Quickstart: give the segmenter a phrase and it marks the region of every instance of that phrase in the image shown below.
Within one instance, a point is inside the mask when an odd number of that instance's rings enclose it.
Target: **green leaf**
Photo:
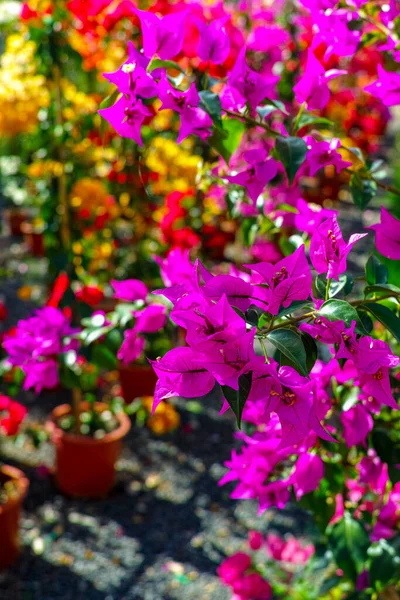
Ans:
[[[305,159],[307,152],[307,144],[301,138],[295,137],[285,137],[279,136],[276,140],[275,149],[279,159],[285,168],[290,185],[293,181],[295,176]]]
[[[395,285],[391,284],[385,284],[381,283],[383,284],[376,284],[369,286],[366,287],[364,291],[365,296],[372,293],[382,293],[386,295],[387,296],[389,292],[393,292],[393,297],[396,297],[400,295],[400,288]]]
[[[366,332],[369,334],[373,331],[373,322],[371,318],[366,311],[362,310],[362,306],[357,308],[357,312],[359,316],[363,326]]]
[[[345,512],[344,517],[338,522],[334,524],[328,535],[328,543],[336,562],[337,566],[342,569],[346,577],[355,582],[357,575],[361,573],[364,567],[368,548],[370,543],[368,534],[360,522],[353,519],[349,512]]]
[[[274,101],[269,99],[265,99],[264,102],[268,105],[266,106],[264,105],[257,108],[257,113],[263,118],[269,115],[272,110],[278,110],[284,114],[288,116],[289,114],[287,111],[283,102],[276,100]]]
[[[286,308],[282,307],[276,316],[276,318],[282,317],[292,313],[300,309],[305,308],[311,308],[313,304],[309,301],[293,301],[290,305],[290,306]]]
[[[249,248],[254,242],[259,229],[256,219],[244,219],[241,226],[241,231],[244,245]]]
[[[374,428],[371,435],[372,444],[377,454],[381,460],[389,465],[397,464],[399,456],[399,450],[391,438],[388,432],[384,429],[379,427],[380,428]]]
[[[208,90],[204,90],[199,92],[200,100],[200,106],[212,119],[217,125],[220,129],[222,126],[222,120],[221,116],[222,110],[221,103],[219,95],[215,93]]]
[[[171,60],[162,60],[158,58],[153,58],[149,64],[146,69],[149,73],[158,68],[173,69],[177,70],[182,73],[186,73],[184,71],[179,64]]]
[[[360,210],[364,210],[372,199],[374,198],[377,192],[377,185],[375,181],[362,179],[358,173],[354,173],[350,179],[350,190],[352,194],[353,200],[356,206],[360,207]]]
[[[105,339],[105,343],[106,345],[112,352],[117,353],[120,348],[123,341],[123,337],[121,332],[117,329],[113,329],[107,333]]]
[[[240,144],[244,131],[245,133],[246,127],[244,123],[236,119],[224,118],[222,121],[222,128],[215,128],[212,135],[208,140],[209,144],[222,156],[227,164],[229,164],[229,160]]]
[[[312,370],[317,359],[318,353],[317,345],[315,341],[309,334],[305,332],[301,332],[301,339],[303,343],[305,349],[306,355],[306,365],[308,373]]]
[[[228,386],[221,386],[222,391],[225,398],[229,404],[236,417],[238,426],[240,429],[243,410],[246,401],[250,392],[252,380],[252,372],[241,375],[239,378],[239,389],[235,390]]]
[[[331,279],[329,290],[329,298],[336,296],[339,292],[343,290],[348,282],[349,278],[346,274],[339,275],[339,281]],[[325,298],[326,293],[327,281],[326,276],[322,274],[317,275],[315,282],[316,288],[322,298]]]
[[[330,299],[323,304],[318,312],[319,315],[323,316],[330,321],[343,320],[347,328],[351,326],[352,321],[356,321],[358,332],[365,335],[366,333],[356,309],[344,300]]]
[[[108,325],[103,327],[89,328],[85,329],[80,333],[80,337],[84,345],[88,346],[100,338],[108,332],[110,328]]]
[[[259,320],[261,316],[265,313],[265,311],[259,307],[254,305],[252,305],[246,310],[245,317],[246,322],[253,326],[258,326]]]
[[[118,367],[118,362],[116,356],[110,349],[105,346],[101,344],[98,344],[93,347],[92,356],[92,361],[98,366],[105,369],[110,370],[114,370]]]
[[[376,256],[371,255],[368,260],[365,267],[366,277],[368,284],[372,285],[377,284],[387,284],[388,280],[388,270],[386,266],[382,264]]]
[[[310,125],[315,126],[324,126],[333,127],[335,124],[327,118],[320,117],[312,114],[303,114],[300,119],[297,130],[299,130]]]
[[[363,303],[363,308],[369,312],[376,319],[381,322],[392,335],[400,342],[400,320],[390,309],[383,305],[376,303]]]
[[[368,551],[368,556],[370,557],[369,572],[369,577],[370,585],[378,591],[383,590],[389,583],[398,581],[400,566],[400,558],[397,554],[396,550],[386,539],[381,539],[379,542],[371,546]]]
[[[120,94],[120,92],[117,87],[112,93],[104,98],[100,104],[100,109],[110,108],[113,104],[114,105]]]
[[[281,328],[270,332],[267,336],[267,338],[283,355],[288,358],[291,364],[298,372],[304,376],[308,376],[306,351],[301,338],[298,334],[289,329]]]

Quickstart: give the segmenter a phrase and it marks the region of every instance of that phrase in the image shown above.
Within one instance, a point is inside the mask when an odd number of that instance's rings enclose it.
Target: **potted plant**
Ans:
[[[0,570],[7,568],[16,560],[20,552],[19,537],[19,525],[21,505],[26,495],[29,484],[28,480],[22,471],[14,467],[0,463]],[[0,395],[0,443],[3,436],[14,436],[18,431],[19,427],[27,412],[25,407],[6,396]]]
[[[33,388],[37,395],[45,388],[53,389],[60,384],[71,391],[71,403],[56,407],[51,414],[48,425],[56,451],[55,477],[56,483],[60,490],[70,496],[97,498],[106,495],[115,483],[115,463],[121,451],[123,438],[130,429],[130,421],[127,415],[102,402],[96,402],[97,396],[92,392],[97,389],[99,369],[79,353],[79,339],[80,331],[72,328],[69,319],[58,309],[48,306],[36,311],[35,315],[19,322],[14,332],[6,338],[3,345],[8,354],[8,360],[12,365],[20,367],[25,376],[23,384],[24,390]]]
[[[154,372],[144,359],[144,354],[151,358],[156,358],[165,348],[169,347],[169,339],[166,334],[167,310],[166,305],[150,300],[148,289],[144,283],[135,279],[111,282],[115,290],[114,299],[119,301],[112,312],[105,313],[99,310],[90,317],[82,320],[83,330],[80,336],[84,345],[92,346],[92,361],[101,367],[109,369],[118,369],[124,402],[131,403],[136,397],[153,396],[156,379]]]

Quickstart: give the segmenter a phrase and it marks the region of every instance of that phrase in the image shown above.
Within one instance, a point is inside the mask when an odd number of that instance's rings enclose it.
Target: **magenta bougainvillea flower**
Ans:
[[[375,242],[377,250],[384,256],[394,260],[400,260],[400,221],[391,215],[389,211],[383,207],[381,207],[381,218],[380,222],[367,228],[375,231]]]
[[[123,300],[127,302],[134,302],[138,300],[144,300],[148,294],[148,289],[146,285],[141,281],[136,279],[128,279],[123,281],[111,280],[111,284],[115,291],[114,298]]]
[[[210,116],[200,107],[191,107],[187,106],[181,113],[181,126],[177,140],[178,144],[191,134],[195,135],[201,139],[204,140],[211,135],[212,131],[213,122]]]
[[[110,107],[98,110],[99,114],[104,117],[121,136],[134,140],[138,145],[142,146],[141,127],[144,121],[148,117],[153,115],[148,107],[144,105],[141,99],[133,101],[123,96],[114,104]]]
[[[341,419],[343,427],[343,435],[346,445],[350,447],[360,444],[364,444],[367,436],[373,427],[373,420],[368,410],[361,404],[357,404],[341,414]]]
[[[207,370],[203,365],[204,358],[201,354],[188,347],[181,347],[170,350],[163,358],[150,362],[159,379],[157,383],[154,396],[153,411],[157,408],[158,404],[164,399],[176,396],[181,396],[190,398],[203,396],[211,391],[215,383],[215,379]]]
[[[272,158],[267,158],[267,152],[261,149],[248,151],[244,153],[244,158],[249,165],[249,168],[234,175],[226,177],[230,182],[245,187],[250,198],[255,205],[258,198],[263,191],[266,184],[274,178],[278,172],[278,163]]]
[[[135,9],[135,13],[139,17],[142,29],[143,41],[143,50],[146,57],[151,58],[156,55],[163,60],[171,59],[177,56],[182,49],[184,38],[184,24],[189,12],[187,10],[167,15],[160,19],[157,15],[143,10]]]
[[[117,354],[117,358],[125,365],[135,361],[143,354],[145,346],[145,339],[139,335],[135,328],[124,331],[124,338],[121,346]]]
[[[281,305],[286,308],[295,300],[306,300],[310,295],[311,291],[312,279],[310,267],[306,258],[304,245],[301,245],[293,254],[273,264],[265,262],[247,266],[252,272],[260,275],[253,282],[259,285],[254,285],[253,297],[261,302],[268,312],[274,315],[278,314]]]
[[[339,138],[334,138],[328,142],[329,141],[316,141],[312,136],[308,136],[305,139],[308,149],[306,157],[306,163],[309,167],[309,173],[312,177],[321,169],[326,166],[331,165],[335,167],[337,173],[338,173],[345,168],[351,166],[351,163],[343,160],[340,154],[337,150],[341,145]]]
[[[310,251],[310,258],[313,265],[318,273],[327,273],[327,278],[339,279],[339,275],[344,273],[347,267],[346,258],[355,243],[368,234],[352,234],[348,243],[345,242],[335,216],[324,221],[320,224],[311,238]]]
[[[300,103],[306,103],[308,109],[312,110],[324,108],[328,103],[330,96],[330,92],[327,83],[330,79],[346,73],[346,71],[334,69],[329,71],[326,71],[315,55],[311,48],[308,52],[306,67],[303,75],[293,89],[296,99]]]
[[[138,333],[155,333],[165,326],[167,318],[167,310],[165,306],[160,304],[152,304],[140,311],[136,311],[134,315],[136,319],[135,326],[135,331]]]
[[[291,477],[291,481],[297,500],[299,500],[302,496],[311,492],[317,489],[324,475],[324,464],[321,458],[315,454],[311,454],[306,452],[306,453],[301,454],[296,462],[295,470]]]
[[[379,63],[377,67],[378,75],[378,79],[373,83],[365,87],[364,89],[382,102],[387,107],[395,106],[400,104],[400,74],[386,71]]]
[[[221,102],[224,109],[231,110],[241,110],[247,103],[254,112],[257,107],[265,98],[273,96],[274,87],[279,78],[274,76],[264,77],[255,71],[249,68],[246,61],[246,47],[244,46],[237,57],[235,65],[229,75],[228,82],[221,95]]]
[[[312,234],[322,221],[337,215],[339,211],[324,208],[319,205],[306,202],[302,197],[297,200],[296,207],[298,212],[295,216],[295,226],[299,231],[303,231],[309,234]]]
[[[219,19],[214,20],[208,26],[204,23],[202,21],[196,20],[196,25],[200,33],[200,39],[198,49],[198,55],[202,61],[209,61],[215,64],[223,64],[228,57],[231,45],[225,26],[230,17],[226,16]]]

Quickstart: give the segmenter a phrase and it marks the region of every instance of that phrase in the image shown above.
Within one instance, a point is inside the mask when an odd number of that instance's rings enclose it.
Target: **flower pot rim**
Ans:
[[[16,491],[17,493],[7,500],[7,501],[4,505],[0,504],[0,516],[1,516],[13,509],[16,505],[21,504],[27,493],[29,485],[29,481],[24,472],[17,468],[9,465],[4,464],[0,466],[0,473],[16,483]]]
[[[111,432],[107,433],[101,438],[97,438],[66,432],[57,426],[57,420],[61,417],[71,413],[71,407],[68,403],[55,407],[50,416],[50,424],[53,434],[60,436],[66,441],[68,442],[85,446],[91,446],[102,445],[117,441],[125,436],[131,428],[131,422],[129,418],[124,412],[120,412],[115,415],[116,418],[119,422],[119,427]],[[95,405],[100,408],[104,406],[104,410],[109,409],[106,403],[96,402]],[[88,403],[82,402],[80,406],[87,407]]]

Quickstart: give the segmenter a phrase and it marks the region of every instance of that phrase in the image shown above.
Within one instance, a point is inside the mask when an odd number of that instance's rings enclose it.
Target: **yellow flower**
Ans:
[[[180,417],[174,406],[166,402],[162,402],[158,406],[155,412],[147,419],[147,427],[157,435],[162,435],[174,430],[180,425]],[[142,404],[146,411],[146,412],[151,413],[153,401],[153,397],[149,396],[142,398]]]
[[[109,197],[108,191],[104,184],[98,180],[90,178],[82,178],[75,183],[71,191],[71,204],[75,207],[87,209],[93,211],[99,207],[106,206],[108,195]]]
[[[11,137],[21,133],[29,133],[34,131],[38,123],[39,110],[48,107],[50,102],[50,97],[44,77],[36,74],[36,65],[35,56],[37,52],[37,47],[33,41],[27,41],[21,33],[7,36],[5,51],[1,57],[0,64],[0,101],[1,105],[0,118],[0,135]]]

